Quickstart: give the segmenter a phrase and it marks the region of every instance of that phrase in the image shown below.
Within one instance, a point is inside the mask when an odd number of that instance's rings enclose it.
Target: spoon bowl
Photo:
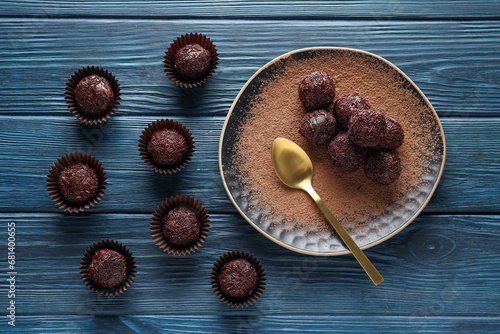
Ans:
[[[272,145],[272,162],[278,176],[283,183],[291,188],[300,189],[304,189],[304,186],[312,182],[313,168],[311,160],[305,151],[299,148],[300,150],[297,149],[298,145],[288,139],[282,138],[277,138]]]
[[[306,152],[294,142],[284,138],[278,138],[274,140],[272,147],[272,162],[277,175],[284,184],[292,188],[304,190],[313,198],[317,205],[322,211],[341,239],[357,260],[371,279],[375,285],[380,284],[384,279],[361,250],[314,190],[312,186],[313,168],[312,162]]]

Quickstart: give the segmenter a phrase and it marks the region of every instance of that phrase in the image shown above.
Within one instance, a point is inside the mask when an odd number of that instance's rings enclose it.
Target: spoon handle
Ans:
[[[319,208],[320,208],[344,243],[354,256],[368,275],[375,285],[379,285],[384,279],[374,266],[339,222],[335,216],[331,212],[325,204],[311,186],[305,189],[314,200]]]

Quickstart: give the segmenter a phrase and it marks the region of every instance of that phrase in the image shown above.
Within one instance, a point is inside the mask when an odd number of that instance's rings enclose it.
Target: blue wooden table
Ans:
[[[327,333],[491,333],[500,332],[500,41],[500,3],[496,1],[334,1],[78,1],[0,1],[0,332],[78,333],[195,332],[228,333],[322,332]],[[268,61],[291,50],[317,46],[332,46],[362,49],[383,56],[401,69],[422,89],[440,116],[447,142],[447,161],[439,187],[422,214],[398,235],[366,251],[386,281],[376,288],[351,256],[319,257],[296,254],[273,243],[254,230],[237,212],[225,192],[219,175],[217,151],[220,132],[233,99],[251,75]],[[207,208],[211,217],[211,232],[203,248],[191,256],[177,257],[162,253],[149,236],[150,216],[158,204],[167,197],[181,193],[198,198]],[[45,188],[46,175],[54,160],[75,150],[96,156],[106,168],[109,185],[102,202],[82,214],[64,214],[52,202]],[[114,73],[121,83],[122,99],[118,114],[102,126],[84,126],[69,113],[64,100],[65,82],[76,69],[89,65],[101,66]],[[108,237],[125,243],[136,257],[139,272],[130,290],[118,298],[105,298],[89,291],[80,279],[79,264],[82,253],[91,243]],[[236,248],[251,252],[261,259],[268,273],[268,285],[262,298],[251,307],[236,310],[221,303],[214,295],[209,280],[212,264],[222,253]],[[173,118],[191,129],[198,148],[188,167],[176,175],[158,175],[147,168],[138,155],[137,141],[143,127],[159,118]],[[162,71],[162,56],[174,38],[193,31],[208,35],[219,49],[220,61],[215,76],[199,89],[187,90],[175,87]],[[15,223],[15,298],[9,298],[8,223]],[[8,325],[9,302],[15,301],[15,327]]]

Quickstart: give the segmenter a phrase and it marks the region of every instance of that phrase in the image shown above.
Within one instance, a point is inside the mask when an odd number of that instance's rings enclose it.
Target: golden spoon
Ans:
[[[278,138],[274,140],[272,147],[272,162],[279,179],[286,185],[292,188],[305,190],[313,199],[325,215],[341,239],[354,256],[371,279],[375,285],[379,285],[384,279],[370,261],[327,207],[314,190],[311,183],[313,174],[313,165],[307,153],[299,146],[292,141],[284,138]]]

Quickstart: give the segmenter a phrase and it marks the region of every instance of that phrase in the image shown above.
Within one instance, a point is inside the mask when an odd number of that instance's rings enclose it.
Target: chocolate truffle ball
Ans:
[[[66,200],[75,203],[82,203],[91,200],[97,193],[99,189],[99,183],[96,171],[85,163],[78,163],[77,164],[70,166],[64,168],[59,177],[58,184],[62,194]]]
[[[337,121],[339,125],[346,129],[347,129],[351,116],[361,110],[370,109],[370,107],[367,100],[361,97],[356,93],[352,94],[346,95],[340,98],[335,102],[333,110],[333,114]]]
[[[379,144],[375,148],[383,150],[392,150],[397,148],[403,144],[404,138],[404,132],[402,127],[398,121],[393,118],[388,116],[384,116],[385,121],[384,122],[385,126],[380,138]]]
[[[367,148],[362,148],[354,144],[349,138],[348,134],[344,132],[337,135],[334,139],[329,145],[327,150],[330,160],[334,166],[346,173],[350,173],[355,171],[361,167],[364,163],[366,159],[367,153]]]
[[[334,101],[335,93],[335,84],[332,78],[326,72],[313,72],[303,78],[299,86],[299,96],[305,107],[309,111],[321,109],[326,109]]]
[[[299,131],[304,137],[318,146],[329,144],[335,134],[337,121],[335,119],[331,114],[324,110],[317,110],[306,114],[303,118],[300,123],[300,127]]]
[[[192,210],[186,207],[177,207],[169,211],[162,221],[164,222],[163,231],[167,242],[173,245],[182,246],[188,245],[198,240],[200,234],[201,224]]]
[[[389,185],[393,183],[398,180],[401,174],[402,169],[401,162],[400,158],[394,153],[389,151],[376,151],[371,154],[367,159],[364,167],[367,178],[377,184],[382,185]]]
[[[81,112],[89,116],[100,116],[108,112],[114,101],[115,95],[111,86],[107,79],[98,75],[90,75],[80,80],[74,91],[75,101]]]
[[[169,167],[177,165],[182,161],[188,150],[188,145],[184,136],[172,129],[164,129],[156,132],[152,135],[148,145],[148,152],[154,161],[162,167]]]
[[[195,43],[186,45],[177,51],[174,62],[174,70],[180,79],[187,82],[196,82],[202,80],[207,73],[210,67],[210,62],[211,56],[210,52],[201,46]]]
[[[363,147],[374,147],[378,145],[383,132],[385,128],[385,120],[384,115],[377,111],[372,109],[367,109],[359,111],[353,115],[351,117],[349,124],[349,137],[356,145]]]
[[[122,283],[126,278],[128,271],[125,257],[120,253],[116,251],[108,249],[102,249],[95,253],[88,268],[88,272],[92,280],[100,287],[109,288],[115,287]]]
[[[234,259],[224,264],[220,272],[219,281],[222,292],[227,295],[234,298],[241,298],[246,297],[251,294],[258,282],[258,275],[256,269],[250,262],[245,259]]]

